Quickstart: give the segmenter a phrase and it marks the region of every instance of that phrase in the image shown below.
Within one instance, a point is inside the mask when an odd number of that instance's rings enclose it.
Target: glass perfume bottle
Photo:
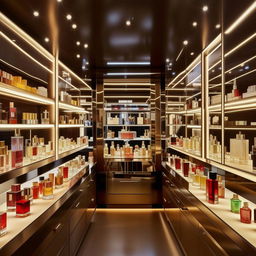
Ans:
[[[45,186],[43,188],[43,199],[49,200],[47,199],[53,199],[53,185],[51,181],[45,181]]]
[[[203,171],[200,171],[200,189],[202,190],[206,190],[206,181],[207,177],[205,176]]]
[[[44,181],[45,183],[44,178],[42,175],[40,178],[39,176],[39,194],[41,198],[43,194]]]
[[[240,211],[241,205],[241,201],[238,196],[237,194],[233,194],[233,198],[231,200],[231,212],[235,213],[239,213]]]
[[[6,200],[7,206],[8,211],[12,211],[16,209],[16,202],[20,200],[21,200],[21,196],[22,196],[21,192],[21,188],[20,184],[14,184],[12,185],[11,186],[11,191],[8,191],[6,195],[7,196]]]
[[[240,220],[243,224],[244,223],[250,224],[251,222],[251,210],[248,205],[248,202],[244,202],[244,204],[242,208],[240,208]]]
[[[65,182],[68,181],[69,177],[69,167],[67,166],[63,166],[62,169],[63,174],[63,178]]]
[[[14,102],[10,102],[9,109],[9,124],[17,124],[17,111],[15,106],[14,108]]]
[[[6,234],[7,228],[7,213],[5,212],[0,212],[0,236],[4,236],[2,235]]]
[[[3,106],[1,102],[0,104],[0,124],[8,124],[8,113],[7,111],[3,109]]]
[[[198,169],[197,168],[196,172],[192,177],[192,185],[195,186],[199,187],[200,185],[200,170]]]
[[[42,114],[41,112],[41,124],[49,124],[50,123],[49,120],[49,113],[46,109],[45,112],[44,110]]]
[[[208,203],[213,204],[217,204],[218,202],[218,181],[216,180],[217,176],[217,174],[212,172],[209,173],[209,177],[206,181],[207,193],[207,199]]]
[[[11,143],[12,161],[12,168],[17,168],[22,166],[23,164],[23,136],[20,136],[20,132],[19,130],[15,130],[15,136],[11,137]]]
[[[39,183],[37,182],[33,182],[32,191],[33,199],[39,199]]]
[[[217,176],[218,184],[218,188],[219,198],[225,198],[225,181],[223,176],[219,175]]]
[[[182,167],[184,177],[188,177],[189,174],[190,164],[188,161],[184,161],[183,164],[183,169]]]
[[[55,186],[56,188],[60,188],[63,187],[63,175],[61,170],[59,170],[55,178]]]
[[[49,173],[48,180],[52,182],[53,188],[55,185],[55,178],[53,177],[55,177],[54,173]]]
[[[251,158],[253,165],[253,169],[256,170],[256,136],[254,139],[254,146],[253,144],[251,154]]]
[[[3,171],[5,169],[6,165],[6,149],[4,143],[4,141],[0,141],[0,171]]]
[[[177,157],[175,159],[175,169],[177,170],[181,170],[181,158]]]
[[[16,216],[19,217],[25,217],[29,215],[30,213],[30,200],[23,199],[16,202]]]
[[[29,187],[25,188],[22,190],[22,199],[27,200],[31,201],[30,202],[31,205],[33,202],[33,197],[32,193],[31,188],[27,188]]]

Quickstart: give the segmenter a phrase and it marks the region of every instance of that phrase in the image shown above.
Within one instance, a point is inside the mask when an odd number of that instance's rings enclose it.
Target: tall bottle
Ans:
[[[109,154],[108,144],[106,143],[105,142],[104,151],[104,156],[108,156]]]
[[[115,148],[114,143],[112,140],[110,150],[110,154],[111,156],[115,156]]]
[[[206,181],[206,183],[207,199],[208,203],[213,204],[217,204],[218,202],[218,181],[216,180],[217,176],[217,174],[212,172],[209,173],[209,177]]]
[[[9,124],[17,124],[17,111],[15,106],[14,108],[14,102],[10,102],[9,109]]]
[[[12,136],[11,139],[11,143],[12,161],[12,168],[17,168],[22,166],[23,164],[23,136],[20,135],[20,131],[19,130],[15,130],[15,136]]]
[[[251,157],[253,166],[253,169],[256,170],[256,136],[254,139],[254,145],[252,147]]]

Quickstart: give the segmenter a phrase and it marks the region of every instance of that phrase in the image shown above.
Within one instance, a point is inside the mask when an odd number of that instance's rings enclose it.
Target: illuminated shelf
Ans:
[[[29,129],[48,129],[53,128],[56,126],[53,124],[0,124],[0,130],[11,130],[20,129],[24,130]]]
[[[86,127],[82,124],[59,124],[59,128],[81,128]]]
[[[201,108],[194,108],[196,109],[182,110],[175,110],[173,111],[169,110],[165,113],[168,114],[190,114],[201,113]]]
[[[185,127],[192,129],[201,129],[201,125],[188,125]]]
[[[141,125],[135,124],[131,125],[133,124],[128,125],[124,124],[120,125],[121,124],[111,124],[113,125],[108,124],[104,126],[111,126],[124,127],[122,126],[131,127],[149,127],[152,125],[150,124],[143,124]]]
[[[248,130],[252,131],[256,130],[256,126],[232,126],[230,127],[224,127],[224,130],[246,130],[244,131]],[[217,126],[210,126],[209,129],[212,130],[221,130],[221,126],[219,125],[215,125]]]
[[[221,125],[212,125],[208,128],[211,130],[221,130]]]
[[[5,84],[1,82],[0,83],[0,94],[6,96],[18,99],[25,101],[29,101],[34,103],[46,105],[52,105],[54,104],[54,100],[49,98],[44,97],[37,94],[31,93],[13,86]]]
[[[173,127],[178,126],[187,126],[184,124],[168,124],[167,126]]]
[[[135,161],[139,160],[137,161],[144,160],[149,160],[153,159],[151,157],[141,156],[134,157],[134,156],[129,157],[113,156],[104,156],[104,159],[110,160],[108,159],[115,160],[120,160],[118,161],[127,160],[131,160]]]
[[[205,161],[205,159],[200,156],[187,151],[182,149],[183,148],[180,148],[176,146],[169,146],[168,148],[172,149],[184,154],[192,157],[201,161]]]
[[[91,149],[92,147],[87,146],[89,145],[83,145],[85,146],[78,147],[71,149],[65,150],[67,151],[59,152],[59,154],[58,158],[62,158],[64,157],[72,154],[85,149]]]
[[[122,109],[118,110],[113,110],[105,109],[105,112],[112,113],[129,113],[133,114],[132,113],[136,114],[139,113],[150,112],[150,111],[149,109],[139,110],[140,109],[136,110],[130,110],[126,109],[128,110],[124,109],[126,110]]]
[[[114,138],[106,138],[103,140],[108,141],[149,141],[152,139],[148,138],[143,138],[137,137],[132,139],[128,139]]]
[[[67,111],[65,112],[72,112],[85,113],[89,113],[89,111],[86,111],[84,108],[76,106],[62,102],[59,102],[59,108],[65,110]]]
[[[92,128],[94,126],[84,126],[84,128]]]

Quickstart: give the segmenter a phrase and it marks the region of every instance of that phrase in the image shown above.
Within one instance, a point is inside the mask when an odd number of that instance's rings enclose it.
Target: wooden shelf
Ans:
[[[55,125],[53,124],[0,124],[0,130],[13,130],[18,129],[25,130],[29,129],[27,130],[34,129],[50,129],[55,127]]]
[[[81,113],[79,112],[84,113],[90,113],[90,112],[85,110],[84,108],[77,106],[72,105],[67,103],[61,102],[59,102],[59,108],[65,110],[69,112],[76,112]]]
[[[86,127],[82,124],[59,124],[59,128],[81,128]]]

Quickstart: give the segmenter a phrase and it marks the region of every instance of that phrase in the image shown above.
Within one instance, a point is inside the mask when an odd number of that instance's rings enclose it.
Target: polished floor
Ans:
[[[162,210],[153,210],[147,209],[143,210],[139,209],[134,210],[114,209],[98,209],[95,214],[93,222],[83,242],[79,251],[78,256],[160,256],[177,256],[182,255],[172,234],[164,217]]]

